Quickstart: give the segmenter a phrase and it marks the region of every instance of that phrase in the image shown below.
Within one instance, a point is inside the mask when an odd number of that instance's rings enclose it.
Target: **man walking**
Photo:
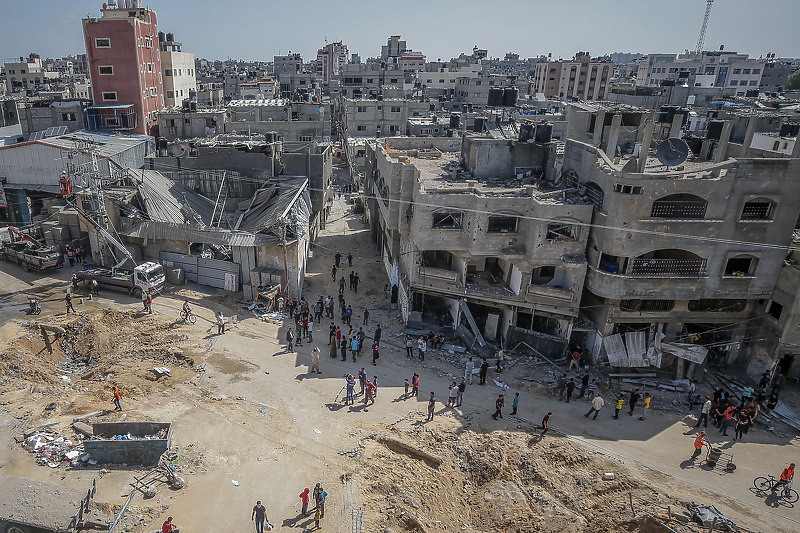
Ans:
[[[365,406],[369,402],[374,405],[375,384],[370,381],[366,381],[366,390],[364,400]]]
[[[348,263],[348,267],[352,267],[353,257],[352,253],[348,253],[347,258]]]
[[[364,394],[365,390],[365,386],[367,379],[367,374],[363,366],[358,373],[358,377],[360,385],[360,394]]]
[[[725,409],[724,417],[720,431],[723,436],[727,436],[727,430],[729,426],[736,426],[737,419],[736,414],[736,409],[732,404]]]
[[[357,294],[360,278],[357,272],[354,277],[353,284],[353,289]]]
[[[624,404],[624,395],[622,394],[621,393],[615,405],[615,413],[613,417],[613,418],[618,420],[619,418],[619,413],[621,410]]]
[[[501,374],[502,370],[502,363],[504,359],[504,350],[500,349],[497,354],[496,367],[496,372]]]
[[[115,405],[115,410],[121,411],[122,410],[120,402],[121,398],[121,392],[119,388],[115,387],[114,386],[113,395],[113,401]]]
[[[692,462],[702,453],[703,445],[708,442],[707,436],[705,431],[701,431],[701,432],[696,438],[694,442],[694,452],[691,457]]]
[[[566,386],[566,403],[569,403],[573,393],[576,385],[575,384],[574,378],[570,378],[569,381]]]
[[[698,419],[698,421],[695,427],[699,427],[703,423],[706,429],[708,425],[708,419],[711,409],[711,402],[710,398],[706,395],[705,401],[701,410],[701,413]]]
[[[251,515],[251,521],[255,520],[256,532],[259,533],[263,533],[264,529],[264,523],[268,521],[267,516],[266,509],[259,500],[253,508]]]
[[[414,342],[413,338],[410,334],[406,334],[406,350],[407,358],[413,358],[413,350]]]
[[[418,341],[419,359],[420,361],[424,361],[425,357],[425,353],[427,348],[427,343],[424,337],[425,336],[420,336],[419,340]]]
[[[356,337],[351,341],[350,345],[352,357],[352,361],[356,363],[356,357],[358,352],[359,344],[358,338]]]
[[[370,314],[367,308],[364,309],[363,318],[363,324],[365,327],[368,323],[369,315]]]
[[[66,296],[65,297],[66,311],[67,315],[72,309],[72,312],[77,314],[72,302],[72,297],[70,292],[67,292]]]
[[[584,415],[587,419],[594,412],[593,420],[596,420],[600,410],[604,405],[604,401],[599,393],[592,399],[592,406],[588,412]]]
[[[382,333],[381,325],[379,324],[378,323],[375,331],[374,334],[374,341],[380,344],[381,337]]]
[[[631,394],[629,400],[630,405],[629,408],[629,416],[633,416],[634,411],[637,404],[640,398],[639,390],[637,387]]]
[[[419,375],[416,373],[414,373],[412,379],[412,389],[411,396],[413,396],[418,397],[419,385]]]
[[[465,373],[465,377],[469,380],[469,384],[472,385],[473,374],[474,366],[473,358],[471,357],[470,356],[466,364]]]
[[[345,278],[342,276],[339,281],[338,283],[339,287],[339,293],[340,295],[344,294],[345,286],[346,285]]]
[[[561,401],[563,397],[566,390],[568,380],[565,372],[557,381],[556,387],[557,391],[558,400]]]
[[[482,363],[480,367],[479,374],[480,381],[479,382],[480,385],[485,385],[489,367],[489,364],[486,358],[482,358]]]
[[[430,394],[428,404],[428,414],[426,420],[427,421],[431,421],[433,420],[435,405],[436,400],[434,392],[430,392]]]
[[[517,413],[518,406],[519,402],[519,394],[518,391],[515,395],[512,405],[512,415],[516,415]]]
[[[338,269],[340,266],[340,264],[342,255],[338,250],[337,252],[334,257],[335,257],[335,265]]]
[[[373,366],[376,366],[376,362],[379,357],[379,345],[377,341],[375,341],[372,346],[372,362]]]
[[[498,417],[503,418],[502,413],[502,409],[504,405],[504,395],[500,394],[497,399],[495,403],[496,410],[492,417],[496,421]]]
[[[645,396],[643,401],[643,405],[642,416],[638,419],[642,421],[646,420],[646,417],[650,407],[651,399],[652,399],[650,393],[645,393]]]
[[[466,380],[463,376],[460,384],[459,382],[458,389],[457,398],[456,402],[456,406],[460,407],[462,405],[463,399],[463,395],[465,391],[466,387]]]
[[[353,272],[351,269],[351,273],[349,275],[349,289],[352,290],[353,290],[353,286],[354,284],[353,280],[355,276],[354,270]]]

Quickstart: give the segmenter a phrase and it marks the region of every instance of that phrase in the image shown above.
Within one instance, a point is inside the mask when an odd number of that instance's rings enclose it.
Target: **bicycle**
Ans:
[[[185,322],[188,322],[192,324],[196,324],[197,317],[190,311],[182,310],[180,311],[180,315],[181,319]]]
[[[753,482],[755,488],[761,492],[773,491],[778,481],[772,474],[767,477],[761,476],[755,478]],[[778,495],[778,497],[790,503],[796,503],[800,498],[799,493],[791,488],[791,481],[782,485],[782,489]]]

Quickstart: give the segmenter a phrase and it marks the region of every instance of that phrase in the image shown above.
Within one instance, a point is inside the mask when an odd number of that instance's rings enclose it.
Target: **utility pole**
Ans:
[[[286,240],[286,224],[285,219],[283,216],[281,219],[281,224],[282,230],[281,235],[281,242],[283,250],[284,277],[285,286],[284,291],[288,299],[288,289],[289,284],[288,275],[288,265],[287,261]]]

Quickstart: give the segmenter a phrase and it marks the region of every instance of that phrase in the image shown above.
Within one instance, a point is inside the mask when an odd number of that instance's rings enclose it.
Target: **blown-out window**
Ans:
[[[490,216],[488,219],[488,224],[487,233],[516,233],[518,226],[518,218],[514,216]]]
[[[462,228],[462,224],[463,214],[459,212],[438,212],[433,214],[432,228],[437,229],[458,229]]]

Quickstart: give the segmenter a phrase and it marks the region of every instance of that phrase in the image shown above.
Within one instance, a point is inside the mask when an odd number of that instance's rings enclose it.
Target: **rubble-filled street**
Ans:
[[[486,385],[467,385],[461,407],[447,407],[448,385],[462,376],[466,354],[457,339],[448,337],[442,350],[430,350],[424,362],[406,356],[404,328],[384,291],[379,258],[366,229],[342,198],[334,203],[331,220],[313,248],[304,293],[309,300],[337,292],[328,270],[337,251],[353,254],[353,268],[364,280],[357,292],[345,289],[346,300],[353,308],[352,328],[363,327],[371,344],[377,324],[381,325],[380,357],[374,367],[367,351],[355,362],[329,357],[327,319],[314,328],[313,337],[289,352],[284,339],[289,322],[259,319],[236,295],[192,285],[171,286],[153,302],[153,314],[145,313],[140,302],[122,292],[101,291],[98,297],[76,296],[76,314],[64,314],[63,299],[70,269],[37,278],[14,267],[3,270],[0,412],[0,472],[78,487],[97,481],[95,504],[113,518],[131,498],[116,531],[153,532],[169,516],[185,532],[250,528],[250,508],[262,499],[277,531],[305,531],[314,526],[313,515],[300,515],[300,492],[319,483],[327,493],[323,528],[333,531],[371,532],[654,531],[695,531],[687,504],[712,505],[746,531],[796,531],[799,518],[795,507],[752,489],[752,479],[797,453],[796,430],[778,421],[756,424],[743,442],[724,442],[721,449],[735,456],[735,471],[690,461],[699,406],[689,413],[684,394],[654,386],[665,377],[611,378],[609,368],[590,369],[607,403],[596,420],[582,416],[591,407],[585,398],[558,402],[551,385],[567,365],[558,368],[522,349],[509,351],[501,374],[491,367]],[[629,392],[635,385],[653,394],[653,404],[645,421],[626,414],[613,420],[611,398]],[[362,369],[379,383],[374,403],[365,404],[357,383],[355,404],[344,405],[345,375]],[[40,325],[60,327],[66,332],[47,350]],[[38,293],[44,310],[37,316],[27,316],[26,294]],[[182,301],[188,300],[199,320],[192,326],[179,318]],[[402,384],[419,374],[419,396],[407,395]],[[320,373],[310,373],[311,349],[321,347]],[[504,419],[491,419],[499,393],[505,394]],[[437,397],[432,422],[425,422],[430,391]],[[709,395],[718,378],[709,376],[697,391]],[[229,327],[218,335],[215,316],[221,310]],[[541,436],[540,421],[552,411],[548,432]],[[518,414],[511,415],[511,399],[519,392]],[[782,396],[786,404],[794,405],[796,390]],[[711,442],[723,442],[720,433],[709,428]],[[121,411],[115,410],[114,389],[119,389]],[[125,463],[128,456],[144,458],[142,463]],[[153,448],[156,460],[145,464]]]

